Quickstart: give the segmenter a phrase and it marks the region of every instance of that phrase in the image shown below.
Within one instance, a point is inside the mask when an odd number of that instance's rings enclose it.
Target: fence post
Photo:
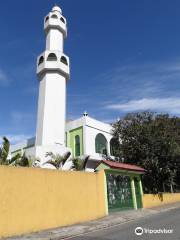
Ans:
[[[131,182],[131,189],[132,195],[133,205],[134,209],[138,210],[137,209],[136,193],[135,190],[134,178],[132,177],[130,178]]]

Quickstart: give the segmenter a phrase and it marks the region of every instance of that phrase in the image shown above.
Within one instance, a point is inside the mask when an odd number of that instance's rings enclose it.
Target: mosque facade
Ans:
[[[97,164],[101,160],[106,156],[113,156],[113,144],[112,127],[108,124],[89,117],[86,112],[78,119],[71,121],[66,121],[66,86],[70,78],[70,59],[64,52],[64,42],[67,36],[67,20],[63,15],[60,7],[54,6],[50,12],[44,17],[44,30],[46,38],[46,46],[44,51],[37,57],[37,69],[36,71],[39,82],[39,90],[37,114],[36,135],[34,138],[28,139],[19,144],[15,145],[11,147],[11,153],[14,154],[20,151],[25,152],[26,155],[32,157],[39,158],[42,164],[47,161],[46,154],[48,152],[63,155],[70,151],[71,155],[70,158],[77,157],[89,156],[88,167],[89,171],[93,171]],[[67,170],[71,165],[67,165]]]

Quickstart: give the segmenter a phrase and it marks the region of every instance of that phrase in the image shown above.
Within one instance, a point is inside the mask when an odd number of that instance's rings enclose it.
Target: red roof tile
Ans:
[[[101,160],[101,162],[99,164],[103,163],[107,165],[111,168],[125,170],[134,171],[141,172],[145,172],[145,169],[136,165],[122,163],[106,160]]]

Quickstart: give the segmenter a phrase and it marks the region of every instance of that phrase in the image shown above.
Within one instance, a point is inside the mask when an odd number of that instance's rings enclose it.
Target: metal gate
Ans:
[[[131,189],[130,178],[129,176],[117,175],[108,173],[106,174],[107,182],[107,187],[108,203],[108,207],[110,211],[113,210],[119,210],[132,209],[133,207],[133,202]]]

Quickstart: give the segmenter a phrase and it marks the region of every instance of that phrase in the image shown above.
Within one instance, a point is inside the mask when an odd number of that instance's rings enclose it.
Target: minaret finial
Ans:
[[[56,11],[61,13],[62,15],[62,11],[60,7],[55,3],[53,8],[52,9],[53,13],[54,12]]]

